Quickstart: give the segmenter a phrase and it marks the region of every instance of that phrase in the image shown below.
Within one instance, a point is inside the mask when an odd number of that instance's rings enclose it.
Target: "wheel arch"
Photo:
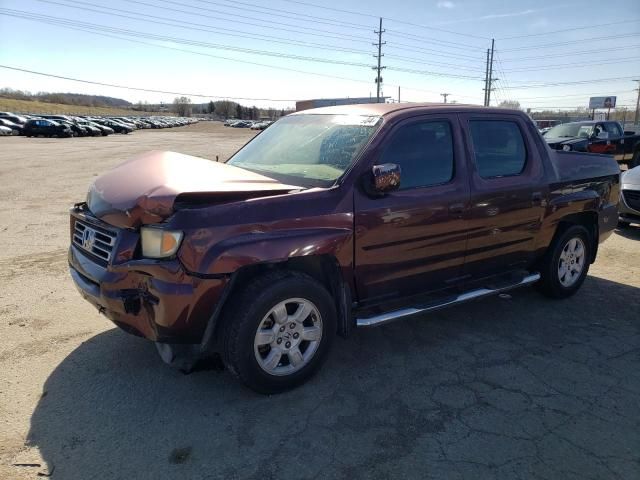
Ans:
[[[326,254],[290,258],[279,262],[264,262],[247,265],[239,268],[233,273],[223,295],[210,318],[201,342],[201,350],[209,352],[214,351],[219,351],[222,329],[222,323],[221,319],[229,305],[231,297],[250,281],[265,274],[274,272],[296,272],[305,274],[317,281],[325,287],[334,300],[337,314],[337,333],[343,337],[347,337],[355,325],[352,313],[352,295],[351,288],[344,279],[339,263],[336,257]]]
[[[588,231],[590,238],[592,250],[592,254],[589,263],[594,263],[597,255],[598,248],[599,228],[598,215],[597,211],[587,210],[585,211],[572,213],[562,217],[559,221],[552,242],[569,227],[575,225],[581,225]]]

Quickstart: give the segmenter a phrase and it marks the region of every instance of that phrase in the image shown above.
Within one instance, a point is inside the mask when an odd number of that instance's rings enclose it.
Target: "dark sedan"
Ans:
[[[58,123],[52,120],[44,119],[34,119],[26,122],[23,130],[23,134],[28,137],[35,137],[39,136],[52,137],[54,136],[59,137],[69,137],[73,136],[73,131],[69,126]]]

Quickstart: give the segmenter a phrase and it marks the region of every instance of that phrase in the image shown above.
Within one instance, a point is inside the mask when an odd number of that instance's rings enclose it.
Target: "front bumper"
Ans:
[[[633,223],[640,223],[640,210],[632,208],[629,203],[625,197],[624,193],[625,191],[640,192],[640,185],[634,185],[628,189],[623,187],[621,191],[619,209],[619,219],[626,222]]]
[[[161,343],[200,343],[207,325],[228,281],[226,276],[214,278],[201,278],[188,274],[177,259],[155,260],[148,259],[119,261],[119,252],[115,252],[114,260],[108,263],[102,262],[72,243],[69,249],[68,258],[71,276],[78,290],[85,299],[122,329],[130,333]],[[118,241],[115,249],[124,248],[128,242]]]

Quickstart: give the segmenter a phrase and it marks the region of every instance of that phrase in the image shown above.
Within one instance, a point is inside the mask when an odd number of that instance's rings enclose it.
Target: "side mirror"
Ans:
[[[375,165],[372,168],[373,183],[372,187],[373,191],[379,195],[383,195],[392,191],[396,190],[400,187],[401,175],[401,169],[399,165],[391,163],[385,163],[387,164]]]

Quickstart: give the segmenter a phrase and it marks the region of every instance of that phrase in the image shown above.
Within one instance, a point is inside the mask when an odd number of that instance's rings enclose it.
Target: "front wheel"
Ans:
[[[575,294],[585,280],[589,268],[592,251],[590,235],[586,228],[580,225],[573,225],[566,229],[554,239],[541,265],[541,279],[537,284],[542,293],[552,298],[565,298]]]
[[[225,311],[224,321],[224,361],[230,371],[248,387],[260,393],[278,393],[299,385],[312,376],[320,367],[328,352],[336,331],[336,310],[332,297],[322,285],[309,276],[296,272],[273,272],[256,279],[234,297]]]
[[[640,149],[639,149],[634,152],[634,153],[632,158],[628,166],[629,170],[630,169],[640,166]]]

